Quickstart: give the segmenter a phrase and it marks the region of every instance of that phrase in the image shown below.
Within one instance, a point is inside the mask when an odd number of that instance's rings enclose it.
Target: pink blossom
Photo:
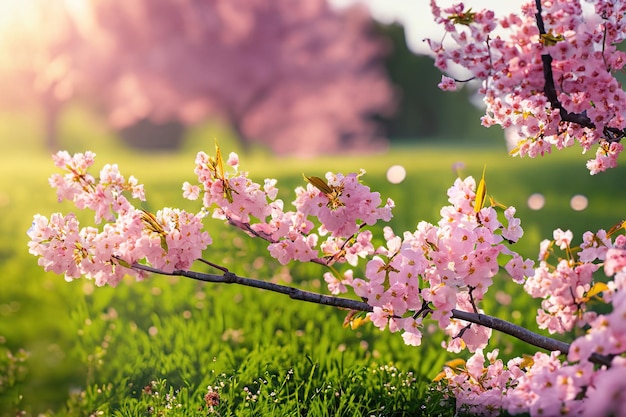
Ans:
[[[229,155],[227,162],[227,164],[237,170],[239,163],[239,159],[238,155],[234,152],[231,152]]]
[[[599,372],[594,379],[593,384],[588,393],[586,401],[583,404],[583,410],[582,415],[591,417],[615,415],[614,416],[626,415],[626,381],[623,376],[626,371],[626,363],[623,358],[619,357],[613,360],[611,368],[603,372]]]
[[[196,200],[199,198],[200,192],[200,187],[196,185],[192,185],[188,182],[184,182],[182,187],[183,191],[183,197],[188,199],[191,200]]]
[[[393,314],[393,310],[388,306],[381,307],[374,307],[372,312],[369,316],[373,325],[382,330],[383,330],[387,327],[390,318]]]
[[[449,77],[443,76],[441,81],[438,85],[439,88],[444,91],[454,91],[457,89],[457,85],[454,79]]]
[[[50,178],[49,182],[51,186],[57,189],[57,197],[59,201],[66,199],[71,201],[80,209],[89,208],[95,212],[95,220],[97,224],[103,220],[112,221],[117,213],[122,213],[131,207],[123,193],[130,190],[132,197],[141,200],[145,199],[143,185],[139,184],[136,178],[132,177],[127,181],[122,176],[116,164],[106,164],[100,172],[100,177],[98,181],[87,171],[94,164],[95,154],[91,152],[81,153],[70,156],[66,151],[61,151],[52,157],[56,166],[61,168],[68,173],[64,174],[53,174]]]
[[[348,270],[344,272],[342,279],[337,278],[333,273],[329,272],[324,273],[324,279],[328,286],[329,291],[334,295],[345,293],[348,291],[346,286],[351,286],[353,281],[353,270]]]
[[[604,266],[604,271],[607,276],[613,276],[617,272],[623,270],[626,265],[626,249],[611,248],[607,250],[606,255]]]
[[[502,232],[502,236],[507,240],[511,242],[517,242],[523,235],[523,231],[520,225],[521,221],[514,217],[517,210],[513,207],[508,207],[504,212],[505,216],[507,220],[507,226]]]
[[[569,230],[565,232],[563,231],[560,228],[555,230],[553,234],[554,236],[555,244],[562,250],[566,249],[570,244],[573,238],[573,233]]]
[[[417,346],[421,345],[422,335],[420,329],[422,325],[422,321],[421,318],[416,319],[412,318],[406,318],[401,320],[403,321],[402,327],[404,331],[402,335],[405,344],[412,346]]]
[[[305,194],[304,189],[300,189],[299,197],[294,203],[299,211],[315,216],[319,219],[325,229],[329,231],[333,236],[342,237],[349,237],[358,231],[360,221],[368,225],[373,225],[379,220],[387,221],[391,219],[392,202],[388,201],[385,205],[381,207],[382,201],[378,192],[370,192],[370,188],[362,184],[359,180],[363,173],[357,174],[353,173],[346,176],[330,173],[326,175],[328,186],[334,190],[334,195],[327,195],[309,183]]]
[[[275,200],[277,196],[278,192],[278,188],[276,187],[277,181],[278,180],[272,179],[265,179],[263,189],[266,194],[271,201]]]
[[[609,247],[611,247],[611,241],[606,235],[606,231],[600,229],[596,234],[588,231],[583,234],[583,241],[580,246],[582,250],[579,254],[579,260],[582,262],[591,262],[597,260],[595,259],[601,260],[605,259],[606,253]]]
[[[522,257],[517,254],[516,253],[513,257],[505,266],[506,271],[509,273],[515,282],[520,284],[524,282],[525,277],[534,276],[534,262],[529,259],[524,260]]]

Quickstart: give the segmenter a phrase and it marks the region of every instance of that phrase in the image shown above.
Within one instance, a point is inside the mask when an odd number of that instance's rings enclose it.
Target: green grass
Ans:
[[[96,288],[85,279],[67,283],[59,276],[43,273],[26,249],[26,233],[34,214],[71,210],[67,204],[58,205],[46,179],[55,169],[47,153],[41,149],[38,129],[29,116],[0,115],[0,233],[0,353],[11,351],[20,359],[0,361],[0,371],[13,378],[0,387],[0,416],[24,409],[30,414],[87,415],[97,409],[108,415],[143,415],[151,405],[157,415],[174,415],[165,407],[181,403],[186,415],[207,413],[199,410],[208,386],[220,389],[220,415],[411,415],[442,411],[428,386],[449,356],[438,346],[442,339],[438,333],[425,335],[422,348],[405,347],[400,337],[366,326],[354,331],[340,326],[346,313],[323,306],[302,304],[279,295],[223,285],[205,285],[183,279],[155,276],[144,282],[125,281],[116,288]],[[451,142],[395,146],[384,154],[332,156],[300,160],[274,157],[260,150],[241,156],[241,168],[251,172],[253,178],[277,177],[286,203],[293,200],[292,187],[302,184],[302,174],[322,176],[327,170],[348,172],[366,169],[365,183],[397,202],[392,224],[397,232],[413,229],[419,220],[437,221],[439,208],[446,203],[446,191],[456,177],[451,165],[460,161],[466,165],[463,174],[479,177],[486,163],[488,190],[499,202],[516,206],[527,235],[516,245],[523,255],[535,258],[539,242],[557,227],[573,230],[577,240],[586,229],[609,228],[624,216],[623,167],[591,178],[583,165],[587,157],[572,149],[537,160],[509,158],[502,144],[480,144],[470,149]],[[193,202],[182,201],[180,187],[184,180],[193,181],[193,158],[198,149],[212,152],[214,138],[219,139],[224,153],[239,149],[226,130],[206,126],[193,129],[180,154],[144,154],[123,148],[95,117],[76,108],[66,112],[61,128],[64,147],[71,151],[95,150],[98,166],[115,161],[125,175],[133,174],[145,184],[150,209],[180,205],[197,210]],[[204,256],[242,275],[266,279],[290,279],[304,289],[319,290],[323,271],[316,265],[294,265],[287,269],[265,255],[264,245],[214,222],[208,227],[215,241]],[[535,306],[516,285],[498,278],[483,304],[486,312],[533,328]],[[521,343],[497,334],[490,343],[506,357],[532,351]],[[393,186],[385,180],[386,168],[396,163],[407,167],[407,180]],[[569,198],[578,192],[589,197],[589,209],[578,213],[569,208]],[[526,208],[526,198],[536,191],[546,196],[546,207],[536,212]],[[24,363],[20,348],[30,355]],[[164,391],[176,396],[165,399]],[[154,381],[155,389],[144,389]]]

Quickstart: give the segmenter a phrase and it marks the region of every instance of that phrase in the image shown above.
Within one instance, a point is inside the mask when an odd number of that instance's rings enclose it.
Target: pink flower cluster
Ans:
[[[530,357],[512,359],[506,365],[497,358],[498,350],[487,354],[488,366],[484,367],[485,359],[482,350],[478,350],[463,367],[445,367],[442,377],[445,381],[445,388],[456,398],[458,408],[466,412],[483,415],[499,415],[504,411],[513,414],[528,413],[532,416],[553,415],[607,416],[626,414],[626,401],[624,375],[626,371],[626,359],[622,356],[626,351],[626,235],[618,235],[613,243],[604,230],[595,233],[587,232],[576,261],[570,250],[572,232],[557,229],[554,233],[554,240],[542,242],[540,254],[541,265],[526,279],[525,288],[531,296],[545,298],[537,316],[538,324],[552,333],[569,331],[576,325],[584,329],[584,334],[573,341],[565,358],[557,351],[549,355],[539,352]],[[586,311],[586,305],[590,300],[594,273],[601,266],[593,261],[603,261],[605,276],[613,278],[605,284],[597,282],[601,289],[594,294],[599,302],[611,304],[611,311],[604,314]],[[567,259],[560,259],[554,268],[546,262],[552,254],[554,245],[566,251]],[[594,365],[590,360],[592,353],[612,358],[611,367]]]
[[[572,253],[571,246],[573,235],[571,231],[563,231],[557,228],[554,232],[554,240],[545,240],[541,243],[540,258],[540,264],[533,275],[529,275],[524,285],[525,291],[533,297],[544,299],[538,312],[537,319],[540,328],[547,329],[551,333],[564,333],[571,330],[576,326],[583,327],[595,318],[595,313],[587,310],[588,294],[591,289],[594,272],[600,268],[592,261],[604,259],[605,253],[612,244],[602,229],[596,234],[586,231],[577,262]],[[554,244],[566,252],[567,258],[560,258],[556,266],[550,265],[547,261],[553,251]]]
[[[382,203],[379,192],[373,192],[366,186],[360,182],[360,177],[366,173],[363,171],[358,174],[354,173],[344,176],[340,174],[326,173],[327,186],[334,191],[336,195],[327,195],[312,184],[307,184],[307,188],[300,187],[296,188],[296,199],[294,203],[297,210],[307,216],[312,216],[318,218],[322,226],[320,232],[324,234],[330,232],[333,237],[340,237],[347,238],[357,233],[362,224],[373,225],[379,220],[388,221],[392,218],[391,209],[394,203],[388,199],[386,205],[379,207]]]
[[[532,416],[614,416],[623,415],[626,411],[626,380],[622,377],[626,371],[626,359],[618,356],[612,360],[610,369],[604,366],[599,368],[587,360],[572,360],[572,354],[568,355],[571,362],[562,361],[558,351],[547,354],[538,352],[531,356],[511,359],[505,364],[497,357],[499,353],[497,349],[487,354],[487,366],[482,350],[478,350],[473,356],[469,358],[464,366],[444,368],[445,389],[456,399],[458,409],[472,415],[498,416],[506,412],[513,415],[526,413]]]
[[[210,236],[204,230],[200,217],[178,209],[165,208],[154,215],[134,208],[122,193],[129,190],[135,198],[144,198],[143,189],[134,179],[126,183],[115,166],[107,165],[101,172],[99,181],[88,173],[88,168],[93,164],[95,155],[91,153],[77,154],[71,157],[65,152],[59,152],[54,158],[57,165],[69,172],[63,176],[58,174],[52,175],[51,184],[56,188],[60,199],[70,199],[80,209],[90,208],[96,212],[96,223],[107,220],[101,229],[92,226],[81,227],[75,214],[64,215],[55,212],[49,219],[37,214],[29,231],[29,253],[39,257],[39,264],[47,271],[63,274],[69,280],[83,276],[94,279],[97,285],[115,285],[127,274],[140,278],[144,276],[142,272],[126,267],[145,259],[153,266],[168,272],[189,267],[193,261],[201,256],[202,252],[211,242]]]
[[[389,200],[383,205],[379,194],[360,182],[363,173],[345,175],[328,173],[325,180],[317,179],[323,183],[323,190],[310,183],[296,189],[295,211],[285,211],[283,201],[277,197],[276,179],[266,179],[263,186],[250,180],[247,172],[238,171],[238,156],[231,152],[228,163],[234,171],[224,171],[218,147],[216,159],[202,152],[197,154],[195,171],[200,185],[183,184],[183,197],[197,200],[202,192],[204,209],[213,209],[213,217],[224,220],[246,231],[269,241],[268,250],[273,257],[284,265],[293,260],[305,262],[331,257],[333,261],[349,259],[353,264],[356,257],[364,257],[373,252],[370,242],[371,232],[359,232],[362,227],[375,224],[378,220],[389,221],[392,216],[393,201]],[[319,239],[326,236],[325,241]]]
[[[622,248],[626,246],[626,237],[620,234],[613,243],[605,230],[600,230],[596,233],[586,232],[583,237],[583,242],[580,246],[580,251],[575,255],[571,249],[572,232],[558,229],[554,231],[554,240],[542,240],[539,257],[540,263],[533,273],[525,273],[526,279],[515,281],[524,284],[525,291],[533,297],[542,299],[541,307],[538,311],[537,322],[541,329],[546,329],[551,333],[565,333],[577,327],[587,327],[598,321],[596,312],[588,309],[588,304],[596,294],[615,286],[618,281],[614,281],[605,286],[594,279],[594,274],[602,266],[594,261],[604,261],[604,270],[607,276],[612,276],[626,264],[626,252]],[[547,261],[554,255],[554,245],[565,251],[565,258],[559,258],[554,266]],[[605,292],[603,299],[606,303],[611,300],[611,293]]]
[[[157,225],[156,230],[145,227],[145,213],[141,216],[144,224],[141,237],[135,240],[136,249],[141,252],[135,256],[138,260],[145,258],[152,266],[166,272],[188,269],[195,260],[202,257],[202,252],[213,242],[207,232],[203,230],[202,217],[179,209],[165,208],[158,211],[154,217]]]
[[[420,344],[422,320],[431,314],[452,337],[447,349],[458,351],[467,346],[472,351],[486,345],[492,330],[450,318],[454,308],[474,313],[499,269],[498,258],[512,254],[503,243],[516,241],[523,233],[513,207],[504,210],[502,224],[494,207],[475,208],[476,184],[473,178],[458,179],[448,193],[451,205],[443,208],[439,225],[420,223],[416,231],[398,236],[389,228],[384,230],[385,247],[374,248],[372,232],[364,228],[391,217],[392,201],[383,202],[378,192],[374,192],[360,181],[364,173],[344,175],[328,173],[325,180],[309,176],[307,187],[297,187],[293,211],[285,211],[274,180],[265,180],[263,187],[249,179],[247,173],[238,171],[238,155],[231,154],[226,163],[226,170],[218,147],[214,158],[202,152],[197,155],[195,172],[200,184],[183,184],[183,196],[194,200],[202,197],[203,211],[213,209],[213,217],[223,219],[251,234],[267,240],[269,253],[282,264],[295,260],[303,262],[312,261],[327,265],[347,263],[356,267],[361,259],[369,259],[362,277],[354,277],[352,271],[324,275],[332,293],[345,292],[350,287],[375,309],[370,318],[376,326],[402,332],[407,344]],[[98,284],[115,284],[128,272],[124,267],[143,260],[166,272],[188,268],[212,240],[202,228],[201,216],[167,208],[154,214],[134,209],[121,193],[143,189],[139,186],[126,184],[114,165],[104,168],[98,182],[87,171],[93,163],[93,154],[70,156],[62,152],[54,158],[58,165],[69,171],[66,176],[55,175],[53,182],[64,197],[71,199],[81,208],[88,207],[103,213],[98,219],[111,219],[100,230],[90,227],[80,229],[76,217],[56,215],[50,220],[38,215],[30,232],[30,252],[37,255],[44,269],[66,274],[68,279],[84,276],[95,278]],[[100,209],[105,206],[113,209],[105,213]],[[110,203],[111,196],[122,203]]]
[[[586,311],[586,293],[590,290],[594,272],[598,269],[597,265],[590,263],[575,265],[569,261],[564,259],[559,261],[555,268],[543,261],[535,270],[535,274],[527,279],[524,287],[525,291],[533,297],[543,299],[537,317],[539,328],[546,329],[551,333],[564,333],[573,329],[576,325],[582,327],[586,325],[595,317],[595,313]]]
[[[446,344],[447,349],[457,352],[466,347],[472,351],[485,346],[491,334],[491,329],[451,318],[453,309],[477,313],[477,306],[492,283],[492,279],[499,270],[498,260],[500,256],[509,256],[510,252],[503,241],[516,241],[523,233],[513,208],[506,209],[503,214],[505,225],[498,219],[498,214],[494,207],[485,207],[478,211],[474,210],[476,182],[471,176],[464,180],[458,179],[448,191],[450,205],[441,210],[441,219],[437,225],[421,222],[414,233],[406,232],[401,236],[396,236],[390,228],[385,228],[386,246],[376,249],[375,256],[367,262],[364,278],[354,278],[351,271],[348,279],[332,279],[327,273],[326,280],[334,291],[351,285],[355,293],[375,308],[370,317],[373,324],[382,329],[388,328],[393,332],[401,330],[406,343],[416,345],[420,343],[423,318],[430,314],[451,337],[451,341]]]
[[[589,322],[589,328],[586,335],[577,339],[572,343],[568,358],[572,360],[582,360],[589,357],[593,353],[598,353],[604,355],[620,355],[626,351],[626,309],[626,236],[620,235],[615,241],[614,245],[607,250],[604,265],[604,273],[614,278],[607,283],[607,290],[603,292],[603,300],[612,305],[612,312],[605,314],[600,314]]]
[[[472,351],[486,345],[491,329],[451,319],[453,309],[474,312],[499,269],[498,258],[512,254],[502,241],[515,242],[523,235],[513,207],[504,210],[501,223],[494,207],[474,209],[476,183],[474,179],[457,180],[448,193],[451,205],[442,209],[442,218],[437,226],[422,222],[414,233],[405,232],[403,236],[396,236],[390,228],[384,228],[385,247],[373,248],[372,233],[363,227],[374,224],[379,220],[390,221],[393,202],[389,200],[384,204],[378,192],[373,192],[359,180],[365,172],[346,175],[327,173],[325,180],[315,177],[307,178],[308,186],[296,188],[295,211],[285,211],[283,201],[276,198],[275,180],[266,180],[264,186],[253,182],[233,164],[234,171],[225,172],[220,166],[219,148],[215,159],[201,152],[196,159],[196,172],[200,185],[185,184],[183,188],[185,197],[196,199],[203,192],[204,209],[213,209],[213,215],[269,242],[269,254],[283,264],[295,260],[303,262],[313,261],[324,264],[347,263],[356,267],[360,259],[370,258],[363,277],[354,277],[352,269],[342,274],[326,273],[324,277],[332,294],[346,292],[349,287],[375,309],[369,318],[376,326],[402,332],[405,342],[414,345],[420,344],[423,318],[431,314],[452,337],[447,349],[458,351],[467,346]],[[231,154],[230,160],[239,161],[235,154]]]
[[[115,213],[120,213],[126,211],[130,208],[130,204],[123,194],[124,191],[130,191],[133,198],[145,200],[143,185],[138,184],[137,180],[132,176],[126,181],[119,171],[117,165],[105,165],[100,172],[100,178],[98,182],[87,170],[94,164],[95,156],[94,152],[79,153],[71,156],[65,150],[53,155],[54,164],[67,172],[63,174],[53,174],[49,181],[51,186],[57,189],[57,197],[59,202],[66,200],[73,201],[78,209],[92,209],[95,213],[95,220],[97,224],[104,220],[110,221],[115,217]]]
[[[533,1],[526,4],[519,15],[513,14],[497,19],[491,10],[472,11],[460,3],[443,10],[432,0],[431,9],[436,21],[446,29],[446,36],[442,41],[429,40],[430,49],[436,54],[436,66],[445,72],[451,72],[454,64],[463,68],[475,79],[482,82],[479,92],[486,106],[486,113],[482,120],[484,126],[498,125],[515,130],[518,140],[512,154],[533,157],[550,152],[553,146],[559,149],[572,146],[577,140],[585,152],[599,144],[595,159],[588,161],[587,168],[594,174],[615,166],[617,158],[624,147],[614,140],[624,135],[626,107],[626,95],[614,74],[622,69],[626,61],[626,54],[616,48],[626,37],[626,3],[622,1],[599,0],[594,2],[596,14],[585,15],[579,1],[557,0],[542,2],[542,17],[547,34],[540,34],[535,16],[537,10]],[[551,66],[556,97],[565,113],[577,114],[582,123],[563,120],[560,108],[554,105],[544,93],[545,77],[542,56],[549,54],[552,58]],[[445,90],[451,90],[452,85],[447,77],[439,86]]]
[[[206,208],[214,208],[213,217],[223,219],[227,218],[236,222],[251,223],[251,216],[262,220],[272,212],[267,200],[268,196],[275,195],[272,191],[271,184],[266,184],[266,190],[258,184],[253,182],[247,177],[247,173],[235,171],[233,175],[225,173],[219,152],[217,158],[210,157],[205,152],[198,152],[196,159],[196,166],[195,170],[200,186],[187,183],[183,185],[184,197],[191,199],[197,199],[201,192],[204,192],[203,203]],[[238,168],[238,156],[232,152],[227,162],[229,167]]]

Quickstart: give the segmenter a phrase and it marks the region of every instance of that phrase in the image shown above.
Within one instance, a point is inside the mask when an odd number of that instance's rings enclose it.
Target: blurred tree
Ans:
[[[298,1],[294,0],[135,0],[24,0],[0,3],[0,103],[9,106],[39,104],[45,111],[47,145],[56,149],[56,121],[61,105],[76,93],[85,94],[105,109],[113,126],[121,129],[132,126],[141,129],[151,125],[176,127],[176,122],[193,123],[209,118],[219,118],[230,125],[245,144],[262,141],[278,153],[329,153],[344,148],[376,146],[381,143],[381,127],[374,116],[388,114],[393,108],[393,92],[381,61],[388,47],[373,29],[373,24],[364,9],[354,8],[334,12],[323,0]],[[134,132],[133,128],[122,130],[125,134]]]
[[[378,24],[378,31],[393,44],[392,52],[386,57],[386,66],[390,79],[398,88],[398,109],[392,116],[385,119],[387,133],[391,140],[447,139],[451,138],[469,140],[488,137],[502,140],[503,134],[501,129],[484,129],[480,123],[480,118],[485,112],[472,103],[471,97],[474,93],[471,88],[465,88],[453,95],[441,91],[437,86],[441,79],[441,72],[434,66],[432,57],[414,54],[407,46],[403,25],[395,24],[386,25]]]
[[[77,50],[78,40],[72,24],[63,6],[63,0],[23,0],[2,2],[0,8],[0,107],[7,109],[21,109],[40,108],[43,113],[45,142],[47,147],[52,150],[57,149],[57,118],[62,105],[73,96],[76,73],[73,68],[74,54]]]
[[[106,106],[111,123],[117,127],[124,127],[147,119],[159,123],[177,120],[190,124],[209,118],[218,118],[231,125],[245,145],[261,141],[279,154],[309,154],[375,146],[381,143],[381,131],[374,115],[388,115],[393,108],[393,90],[386,76],[382,59],[388,46],[375,31],[372,20],[364,9],[355,7],[339,11],[332,10],[324,0],[211,0],[84,0],[69,2],[71,15],[85,44],[82,49],[79,69],[82,76],[82,88]]]

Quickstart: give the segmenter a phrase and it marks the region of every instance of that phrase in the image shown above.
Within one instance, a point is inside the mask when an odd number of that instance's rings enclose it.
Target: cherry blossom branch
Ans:
[[[207,264],[213,266],[222,271],[223,275],[206,273],[188,270],[175,270],[169,273],[147,265],[136,263],[131,268],[161,275],[176,276],[181,276],[204,282],[236,284],[288,295],[291,299],[359,311],[372,312],[374,308],[365,302],[357,300],[320,294],[288,286],[251,278],[241,277],[229,271],[225,268],[203,260]],[[565,342],[535,333],[525,328],[495,317],[483,314],[453,309],[451,313],[453,319],[462,320],[489,328],[512,336],[531,345],[550,351],[559,351],[563,354],[568,354],[571,345]],[[589,359],[590,362],[609,367],[611,363],[611,357],[593,353]]]
[[[243,222],[235,219],[230,216],[225,216],[228,224],[243,231],[249,235],[266,241],[270,243],[276,243],[279,242],[268,234],[261,231],[254,230],[249,223]],[[337,255],[323,258],[312,258],[309,262],[331,268],[337,258],[344,250],[350,241],[355,238],[358,232],[355,232],[345,240],[341,246]],[[216,268],[222,270],[222,268],[205,260],[200,258],[198,260]],[[358,228],[359,231],[365,228],[366,223],[361,223]]]
[[[561,120],[578,124],[578,125],[589,128],[595,128],[594,124],[585,112],[577,113],[568,112],[563,106],[559,100],[557,95],[552,68],[552,63],[553,59],[549,52],[541,55],[544,76],[545,80],[544,89],[544,94],[549,101],[552,108],[559,110]],[[535,0],[536,7],[537,11],[535,15],[537,26],[541,36],[547,34],[542,16],[542,9],[541,0]]]
[[[162,275],[177,276],[181,276],[200,281],[207,282],[231,284],[237,284],[283,294],[287,295],[291,298],[296,300],[366,312],[372,312],[373,308],[365,302],[356,300],[320,294],[266,281],[242,277],[236,275],[222,267],[217,268],[224,271],[223,275],[204,273],[187,270],[175,270],[171,272],[166,272],[144,264],[134,263],[131,268]]]
[[[551,351],[559,351],[563,354],[569,353],[570,345],[565,342],[535,333],[527,329],[522,327],[498,318],[478,313],[467,312],[456,309],[452,311],[452,317],[458,319],[478,324],[509,335],[534,346],[542,348]],[[593,353],[588,361],[601,365],[610,366],[612,358],[608,356]]]

